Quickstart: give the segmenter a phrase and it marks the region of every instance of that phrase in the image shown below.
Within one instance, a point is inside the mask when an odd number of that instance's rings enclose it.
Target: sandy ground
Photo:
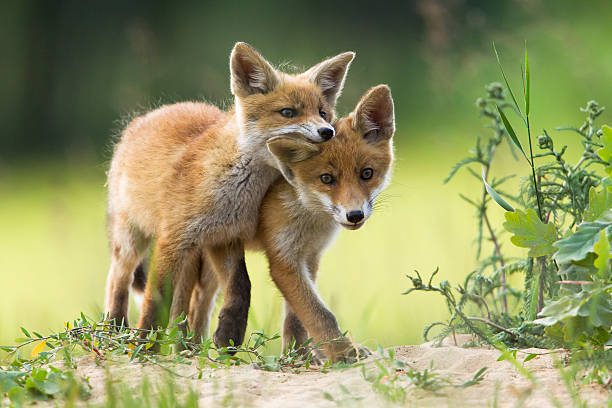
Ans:
[[[553,407],[555,397],[563,408],[572,406],[571,399],[555,366],[555,359],[559,359],[559,353],[539,356],[523,364],[538,378],[535,386],[521,376],[507,361],[496,361],[501,353],[489,348],[464,348],[446,343],[441,347],[434,347],[429,343],[420,345],[394,347],[395,358],[416,369],[423,370],[430,367],[431,361],[436,372],[456,383],[461,383],[469,379],[482,367],[488,367],[482,383],[466,388],[446,387],[437,394],[407,386],[408,397],[404,405],[418,407],[492,407],[496,393],[499,407]],[[365,380],[360,367],[325,373],[314,370],[298,373],[266,372],[246,365],[236,367],[216,369],[205,369],[202,379],[189,379],[177,378],[176,383],[183,390],[192,387],[197,391],[201,407],[222,406],[249,407],[328,407],[337,406],[377,407],[394,406],[389,400],[374,391],[370,383]],[[129,386],[137,386],[144,375],[154,382],[168,378],[163,369],[151,365],[119,364],[110,368],[113,380],[125,382]],[[89,403],[96,404],[105,402],[105,390],[106,370],[85,359],[79,363],[79,374],[89,377],[93,390]],[[603,406],[610,394],[600,386],[591,385],[580,388],[581,398],[592,406]],[[184,375],[193,375],[196,371],[193,366],[177,365],[174,369]],[[374,362],[381,357],[376,354],[366,360],[366,371],[378,372]],[[324,392],[331,394],[336,401],[324,398]],[[527,352],[547,352],[544,350],[531,349]],[[528,355],[519,353],[517,357],[521,360]],[[468,341],[464,335],[459,341]]]

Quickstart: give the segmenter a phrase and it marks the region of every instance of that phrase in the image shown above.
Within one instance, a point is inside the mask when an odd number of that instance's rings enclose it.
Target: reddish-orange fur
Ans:
[[[354,112],[336,122],[336,137],[323,144],[315,145],[298,136],[277,137],[269,141],[268,146],[286,172],[289,182],[283,179],[272,185],[262,202],[257,232],[253,239],[246,241],[247,248],[264,251],[269,262],[271,276],[286,300],[286,313],[283,334],[284,349],[294,338],[298,345],[304,343],[309,335],[317,341],[326,341],[339,338],[342,334],[335,317],[320,299],[314,286],[320,258],[340,226],[354,229],[364,224],[352,225],[345,219],[338,218],[338,208],[362,208],[366,205],[371,207],[376,196],[388,184],[393,156],[391,139],[394,131],[393,101],[388,87],[382,85],[373,88],[364,95]],[[204,266],[192,297],[190,322],[204,337],[216,285],[215,276]],[[353,348],[346,340],[325,345],[326,356],[335,360],[347,359]],[[335,179],[334,184],[323,184],[321,174],[331,174]],[[364,169],[372,169],[372,177],[366,180],[361,177]]]
[[[235,275],[244,275],[243,242],[255,233],[260,203],[267,189],[279,176],[276,163],[266,148],[266,142],[275,135],[298,131],[308,138],[317,142],[323,141],[320,130],[330,126],[323,116],[331,122],[336,99],[340,92],[353,53],[344,53],[318,64],[303,74],[290,75],[277,71],[251,47],[239,42],[234,48],[230,61],[232,90],[236,101],[236,106],[227,112],[205,103],[181,103],[162,107],[132,121],[125,130],[115,150],[108,177],[111,254],[111,268],[107,285],[106,310],[112,318],[126,320],[128,292],[133,273],[143,256],[152,238],[156,239],[154,267],[146,288],[138,327],[148,329],[155,325],[165,284],[172,288],[171,320],[188,311],[191,289],[195,283],[202,261],[202,253],[206,252],[225,289],[225,321],[230,321],[236,302],[240,303],[240,315],[244,314],[245,295]],[[242,341],[240,330],[222,329],[221,343]],[[289,107],[297,112],[294,117],[285,117],[278,111]],[[220,322],[220,328],[231,323]]]

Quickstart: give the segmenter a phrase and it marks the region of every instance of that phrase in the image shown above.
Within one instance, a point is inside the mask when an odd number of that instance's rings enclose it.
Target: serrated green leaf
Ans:
[[[585,222],[579,225],[574,233],[568,237],[557,241],[554,245],[558,250],[553,257],[558,263],[566,263],[572,261],[579,261],[585,259],[589,253],[594,252],[594,245],[599,240],[601,231],[605,229],[609,238],[612,230],[612,210],[607,210],[597,221],[591,222]]]
[[[565,293],[558,299],[548,302],[540,314],[541,318],[534,321],[534,323],[548,326],[546,333],[550,336],[562,341],[573,344],[586,341],[602,344],[608,341],[610,335],[609,331],[612,324],[612,298],[610,294],[611,285],[603,286],[597,282],[582,285],[580,291],[575,293]]]
[[[547,302],[547,303],[539,314],[542,318],[535,320],[534,323],[549,326],[561,321],[566,318],[578,316],[581,305],[585,302],[589,292],[583,291],[572,295],[567,295],[553,301]]]
[[[612,158],[612,128],[607,125],[603,125],[601,131],[602,129],[602,136],[600,140],[604,146],[597,150],[597,153],[602,160],[609,162]]]
[[[567,278],[568,280],[585,281],[591,280],[593,275],[596,275],[597,269],[593,264],[594,259],[596,258],[596,254],[589,254],[586,258],[580,261],[576,261],[565,263],[558,264],[559,268],[558,275]]]
[[[526,155],[526,154],[521,145],[512,126],[511,125],[502,109],[496,103],[496,107],[501,118],[505,128],[510,138],[515,145],[522,153],[526,160],[529,162],[529,160]]]
[[[505,214],[506,221],[503,225],[506,230],[513,234],[511,241],[514,245],[524,248],[530,248],[528,256],[533,257],[537,257],[554,254],[555,250],[553,244],[557,239],[557,231],[555,225],[551,223],[545,224],[540,220],[534,209],[528,209],[526,213],[519,210],[515,212]]]
[[[485,188],[487,192],[493,199],[496,202],[503,208],[507,211],[513,212],[514,208],[501,197],[487,182],[485,176],[484,169],[482,169],[482,179],[485,186]]]
[[[602,136],[600,139],[600,141],[604,146],[597,150],[597,153],[602,160],[606,161],[609,165],[605,169],[608,175],[608,176],[612,177],[612,128],[606,125],[603,125],[601,131],[602,129]]]
[[[607,210],[612,208],[612,182],[610,178],[606,176],[602,181],[599,187],[591,187],[589,191],[589,202],[587,210],[584,216],[584,221],[595,221]]]

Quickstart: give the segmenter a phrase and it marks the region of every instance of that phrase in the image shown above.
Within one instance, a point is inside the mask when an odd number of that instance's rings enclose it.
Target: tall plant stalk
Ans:
[[[524,70],[521,71],[522,75],[522,81],[525,105],[525,113],[523,117],[520,107],[512,91],[505,74],[497,51],[493,43],[493,47],[501,73],[506,83],[507,88],[514,102],[516,110],[523,120],[527,130],[529,149],[529,157],[528,159],[519,141],[513,128],[500,107],[498,105],[498,110],[508,133],[511,139],[523,154],[531,169],[533,187],[537,204],[538,217],[543,223],[547,224],[542,209],[542,203],[540,187],[536,174],[531,133],[530,118],[530,70],[527,49],[525,45],[525,61]],[[538,264],[540,267],[537,276],[532,277],[531,288],[538,294],[537,311],[539,313],[543,307],[544,299],[543,282],[542,282],[546,267],[546,260],[538,257]]]

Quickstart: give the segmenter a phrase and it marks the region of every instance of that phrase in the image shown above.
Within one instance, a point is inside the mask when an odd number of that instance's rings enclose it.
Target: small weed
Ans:
[[[434,370],[433,361],[430,363],[430,367],[420,371],[408,366],[407,364],[395,358],[394,351],[390,348],[386,354],[383,349],[379,347],[379,352],[383,357],[375,362],[378,371],[374,373],[367,373],[365,366],[362,366],[362,374],[366,381],[370,382],[374,391],[382,395],[387,399],[395,403],[403,403],[407,398],[409,389],[418,389],[434,393],[439,395],[444,388],[466,388],[480,383],[484,378],[487,367],[483,367],[475,373],[473,377],[462,383],[455,383],[450,379],[441,375]]]
[[[145,330],[118,326],[102,318],[97,322],[81,314],[78,319],[66,323],[63,331],[44,336],[37,332],[21,329],[24,337],[17,339],[19,344],[15,346],[0,346],[7,354],[0,364],[0,395],[6,395],[14,405],[19,406],[27,401],[59,398],[67,401],[84,400],[88,398],[90,389],[87,379],[79,378],[75,373],[79,358],[86,356],[92,358],[98,366],[108,362],[120,364],[151,364],[163,369],[171,376],[197,379],[202,378],[204,368],[220,368],[249,363],[256,368],[268,371],[284,371],[297,372],[310,369],[317,350],[329,342],[339,341],[343,339],[314,343],[311,339],[299,346],[292,344],[288,351],[279,357],[266,355],[262,351],[269,342],[279,339],[280,335],[268,336],[261,332],[253,332],[243,346],[215,348],[211,340],[194,343],[191,336],[184,337],[178,327],[186,321],[182,316],[165,329]],[[143,399],[122,389],[116,390],[108,389],[109,401],[116,397],[122,400],[123,406],[136,406]],[[349,367],[354,365],[326,362],[319,368],[321,372]],[[174,369],[176,365],[194,366],[194,373],[189,375],[180,374]],[[151,387],[146,382],[142,385],[143,393]],[[177,345],[184,350],[178,353],[173,351]],[[26,349],[32,349],[28,356],[23,356]]]

